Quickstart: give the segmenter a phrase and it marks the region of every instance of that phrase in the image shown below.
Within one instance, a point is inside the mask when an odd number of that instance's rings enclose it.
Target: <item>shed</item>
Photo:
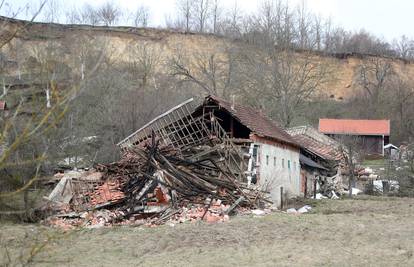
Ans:
[[[360,145],[361,149],[368,154],[379,154],[384,155],[384,146],[389,143],[390,133],[390,120],[373,120],[339,119],[319,119],[319,131],[329,136],[340,140],[344,136],[355,136]]]

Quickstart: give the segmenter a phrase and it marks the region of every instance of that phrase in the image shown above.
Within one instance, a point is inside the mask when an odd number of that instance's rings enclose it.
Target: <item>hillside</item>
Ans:
[[[0,38],[3,39],[17,31],[16,38],[3,49],[2,59],[5,63],[3,69],[6,79],[6,83],[13,84],[12,88],[24,88],[25,78],[28,73],[33,71],[32,67],[21,68],[20,65],[28,65],[40,62],[42,57],[50,54],[46,48],[52,44],[62,51],[53,61],[59,61],[74,73],[78,73],[80,69],[78,59],[80,49],[90,48],[94,46],[105,46],[105,53],[115,62],[129,62],[137,55],[130,49],[131,45],[143,45],[150,47],[152,52],[156,53],[160,62],[157,71],[168,72],[166,65],[169,59],[179,53],[184,53],[191,61],[194,56],[202,54],[213,54],[225,59],[226,49],[231,45],[236,45],[245,49],[249,49],[243,43],[208,34],[183,33],[178,31],[148,28],[114,27],[36,23],[28,25],[23,31],[19,30],[27,22],[7,19],[7,25]],[[319,55],[315,54],[312,59],[319,63],[328,65],[331,70],[330,81],[324,85],[323,92],[325,96],[339,100],[346,99],[352,95],[356,88],[355,79],[357,67],[369,56],[357,55]],[[385,59],[391,63],[395,71],[402,76],[409,77],[414,76],[414,65],[397,59]],[[2,21],[6,20],[3,16]]]

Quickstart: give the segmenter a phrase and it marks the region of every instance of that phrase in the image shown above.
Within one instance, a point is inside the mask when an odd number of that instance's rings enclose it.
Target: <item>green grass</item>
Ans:
[[[380,159],[376,160],[365,160],[362,162],[362,166],[368,167],[379,166],[385,166],[387,165],[387,161],[384,159]]]

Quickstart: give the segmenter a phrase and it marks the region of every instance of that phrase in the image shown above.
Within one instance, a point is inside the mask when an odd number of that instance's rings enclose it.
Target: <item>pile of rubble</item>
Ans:
[[[272,204],[264,191],[248,187],[228,168],[217,163],[216,159],[206,160],[202,162],[190,161],[180,156],[178,151],[169,146],[160,146],[154,135],[151,141],[141,147],[135,146],[125,150],[120,161],[105,165],[97,165],[94,172],[87,172],[79,177],[68,179],[62,178],[49,197],[49,208],[53,210],[53,215],[45,220],[46,224],[68,228],[80,226],[93,227],[130,224],[135,225],[159,225],[167,222],[174,223],[202,220],[209,222],[220,222],[229,220],[229,214],[237,212],[245,213],[252,209]]]

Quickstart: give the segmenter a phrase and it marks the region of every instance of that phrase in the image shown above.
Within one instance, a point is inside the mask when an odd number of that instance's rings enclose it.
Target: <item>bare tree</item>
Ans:
[[[42,139],[50,125],[49,123],[55,123],[52,113],[59,118],[59,107],[57,106],[43,112],[38,116],[34,116],[26,121],[22,121],[18,116],[22,111],[23,102],[21,99],[12,114],[0,117],[1,132],[0,137],[0,175],[2,178],[0,182],[0,214],[4,212],[2,208],[15,208],[14,201],[9,201],[9,204],[3,205],[7,201],[3,202],[4,199],[18,194],[23,193],[24,209],[16,211],[16,210],[8,211],[14,214],[28,214],[29,207],[28,188],[37,180],[40,167],[45,159],[45,151],[39,153],[33,141]],[[0,36],[9,31],[11,32],[5,36],[0,44],[0,54],[4,47],[12,42],[20,32],[26,30],[26,28],[36,17],[44,6],[44,1],[35,13],[30,21],[14,28],[8,24],[8,20],[2,20],[0,30]],[[33,152],[28,154],[22,153],[24,148],[31,148]],[[0,10],[4,2],[0,1]],[[29,168],[29,172],[25,171]]]
[[[301,49],[311,49],[311,46],[309,42],[309,36],[311,29],[310,16],[307,10],[304,0],[302,0],[301,4],[298,6],[297,11],[297,23],[298,43],[298,47]]]
[[[227,47],[225,55],[205,52],[200,52],[190,56],[178,51],[176,56],[170,60],[171,74],[178,79],[179,83],[188,83],[197,85],[206,94],[216,95],[228,98],[234,82],[232,79],[234,74],[235,69],[234,67],[235,61],[232,54],[231,47]]]
[[[271,116],[278,119],[284,127],[289,127],[301,114],[303,106],[306,102],[312,99],[329,80],[331,75],[331,71],[328,65],[316,64],[311,54],[304,53],[300,55],[288,50],[279,50],[275,48],[269,48],[267,52],[260,52],[247,55],[243,58],[242,82],[243,94],[255,101],[254,105],[266,109]]]
[[[390,61],[383,58],[375,57],[370,57],[372,58],[365,59],[358,68],[356,80],[363,90],[365,96],[368,101],[368,112],[373,116],[377,116],[382,115],[378,113],[383,109],[378,109],[384,96],[384,94],[388,87],[387,86],[390,82],[394,75],[394,71]]]
[[[94,26],[99,24],[101,23],[101,19],[100,15],[96,9],[90,5],[89,4],[85,4],[82,9],[80,13],[80,23],[86,23]]]
[[[208,29],[206,29],[208,20],[210,15],[210,0],[195,0],[194,2],[193,0],[194,13],[193,18],[196,29],[199,32],[204,32]]]
[[[133,19],[135,28],[136,27],[147,27],[149,22],[150,15],[150,11],[149,7],[141,5],[141,6],[135,11]]]
[[[258,42],[267,46],[275,45],[281,48],[293,48],[292,45],[295,37],[294,30],[295,32],[294,21],[295,18],[293,13],[291,12],[290,7],[281,0],[277,0],[273,1],[267,0],[269,1],[264,1],[259,10],[258,14],[253,18],[254,23],[253,31],[259,29],[262,36],[258,41]]]
[[[322,37],[323,31],[322,22],[322,18],[319,16],[314,16],[313,20],[314,20],[313,26],[314,38],[313,42],[315,43],[315,48],[317,51],[321,51],[322,49]]]
[[[98,8],[97,13],[100,19],[104,25],[109,26],[114,25],[118,20],[122,13],[120,9],[117,5],[112,2],[107,2]]]
[[[393,47],[399,57],[409,60],[414,58],[414,41],[408,38],[408,37],[404,35],[398,40],[394,40],[393,45]]]
[[[98,25],[101,23],[101,19],[98,13],[98,10],[92,6],[88,4],[84,4],[81,9],[77,9],[76,7],[72,7],[70,10],[65,13],[67,23],[76,24],[88,24],[93,26]]]
[[[62,8],[61,3],[59,0],[47,0],[46,3],[45,7],[43,11],[44,15],[43,14],[45,22],[54,23],[58,23],[60,19],[61,13]]]
[[[212,29],[213,33],[217,34],[219,31],[219,22],[220,24],[222,10],[221,9],[219,0],[214,0],[212,7],[211,13],[212,25]]]
[[[59,74],[65,73],[69,76],[69,70],[63,69],[65,65],[55,59],[62,58],[64,54],[56,43],[51,42],[40,49],[33,49],[38,51],[39,61],[34,57],[30,57],[28,61],[34,61],[34,67],[41,67],[35,70],[27,65],[26,70],[31,71],[26,79],[31,86],[30,95],[18,95],[10,107],[9,113],[0,115],[0,177],[0,214],[13,214],[21,216],[20,218],[31,219],[30,215],[34,204],[29,196],[29,191],[37,184],[39,179],[48,169],[48,165],[53,159],[51,151],[55,150],[54,141],[54,135],[76,93],[84,87],[86,79],[80,82],[72,81],[66,90],[60,90],[60,84],[58,80]],[[0,55],[5,51],[4,47],[9,44],[13,44],[17,38],[21,38],[19,34],[23,31],[28,31],[31,21],[15,25],[7,20],[1,21],[0,35],[10,30],[11,35],[7,35],[7,38],[3,38],[0,47]],[[89,77],[97,68],[93,68],[84,76]],[[15,86],[15,80],[11,80],[11,86]],[[43,85],[47,90],[44,94]],[[17,201],[20,196],[23,201]],[[45,78],[39,77],[38,72]],[[39,81],[42,87],[38,88]],[[46,105],[43,104],[46,97]],[[19,203],[24,203],[23,207]]]
[[[231,38],[240,38],[242,34],[242,26],[243,18],[242,11],[239,7],[237,3],[237,0],[235,0],[233,6],[228,10],[223,12],[224,14],[221,23],[220,22],[221,27],[221,31],[223,35]]]
[[[392,118],[393,125],[395,125],[398,127],[393,127],[393,140],[409,140],[411,136],[414,136],[414,121],[411,115],[413,114],[414,110],[414,85],[412,81],[399,78],[394,80],[390,86],[394,90],[388,90],[386,93],[386,98],[390,103],[391,108],[389,109],[388,113]],[[382,107],[387,109],[387,107]]]
[[[154,76],[160,64],[161,60],[161,51],[147,43],[141,44],[137,44],[131,43],[129,46],[130,59],[128,60],[127,67],[128,70],[138,82],[134,87],[139,88],[146,88],[149,84]]]
[[[179,21],[182,22],[184,29],[186,32],[190,32],[191,31],[193,15],[193,10],[192,1],[188,0],[178,0],[176,5],[177,5]]]
[[[80,18],[79,12],[75,6],[69,9],[69,10],[65,12],[65,22],[69,24],[72,24],[81,23]]]
[[[356,167],[358,160],[361,160],[361,149],[362,141],[357,136],[345,135],[339,139],[340,145],[339,149],[341,153],[348,171],[348,194],[351,199],[353,195],[352,192],[355,185],[355,179]]]

